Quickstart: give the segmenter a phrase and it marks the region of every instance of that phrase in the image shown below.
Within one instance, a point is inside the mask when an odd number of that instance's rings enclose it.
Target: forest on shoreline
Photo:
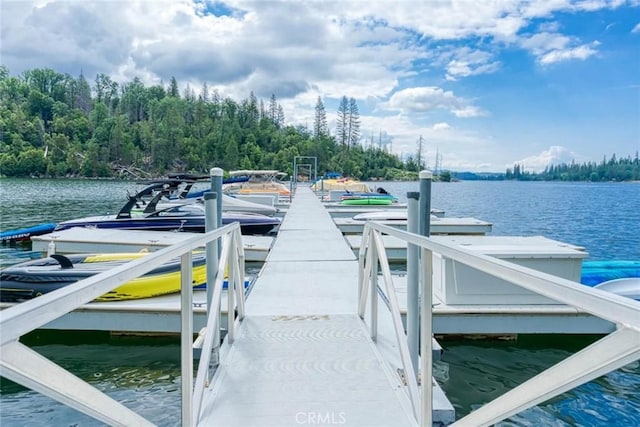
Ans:
[[[12,77],[7,68],[0,65],[0,175],[8,177],[47,177],[144,178],[162,176],[172,172],[207,173],[210,167],[217,166],[225,170],[248,169],[273,169],[293,174],[293,159],[297,156],[317,158],[318,174],[334,171],[363,180],[415,180],[425,165],[416,161],[419,156],[402,159],[373,143],[364,144],[360,135],[358,106],[355,100],[344,97],[336,113],[337,128],[332,136],[328,128],[326,111],[320,97],[317,101],[313,128],[287,125],[283,111],[274,93],[268,101],[258,99],[253,93],[239,102],[209,90],[206,83],[197,95],[188,85],[181,94],[176,79],[172,78],[168,85],[146,86],[137,78],[127,83],[117,83],[105,74],[98,74],[92,87],[81,73],[77,78],[48,69],[34,69]],[[627,181],[640,179],[640,164],[637,151],[634,157],[605,159],[599,164],[593,163],[549,166],[543,173],[527,173],[518,165],[502,174],[475,174],[475,179]],[[435,180],[463,179],[453,171],[436,171]]]

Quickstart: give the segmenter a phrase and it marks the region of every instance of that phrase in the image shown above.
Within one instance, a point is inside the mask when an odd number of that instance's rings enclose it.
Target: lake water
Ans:
[[[469,181],[453,183],[434,183],[432,187],[432,207],[445,210],[447,216],[472,217],[493,223],[492,235],[539,235],[585,247],[592,260],[640,260],[640,183],[562,183]],[[25,337],[23,342],[119,401],[141,413],[160,426],[180,426],[180,376],[179,339],[112,336],[105,333],[35,331]],[[442,342],[445,352],[442,360],[434,365],[434,374],[456,408],[458,418],[594,341],[596,336],[521,336],[512,341],[447,340]],[[4,230],[98,214],[115,213],[126,201],[126,192],[134,193],[144,186],[131,182],[78,180],[25,180],[3,179],[0,183],[0,229]],[[636,362],[526,411],[499,425],[506,426],[640,426],[640,364]],[[100,423],[39,394],[2,379],[0,383],[0,426],[96,426]],[[23,246],[13,247],[0,247],[0,266],[6,266],[36,255]],[[419,191],[418,182],[376,182],[369,185],[382,187],[405,202],[407,191]]]

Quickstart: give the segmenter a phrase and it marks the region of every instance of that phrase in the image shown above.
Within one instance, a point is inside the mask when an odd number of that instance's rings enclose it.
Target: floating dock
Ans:
[[[491,232],[492,227],[491,223],[473,218],[458,218],[450,217],[440,218],[436,217],[431,219],[430,226],[430,235],[450,234],[463,235],[482,235]],[[366,221],[347,218],[335,218],[334,221],[339,230],[344,234],[362,234]],[[382,224],[406,231],[407,225],[407,220],[387,220],[385,221],[376,221]]]
[[[194,236],[194,233],[109,229],[76,227],[31,238],[33,251],[47,252],[52,242],[56,253],[102,253],[125,252],[137,252],[144,251],[153,252],[178,243]],[[275,238],[271,236],[249,235],[242,238],[247,262],[264,262]]]
[[[254,425],[292,426],[311,423],[319,417],[348,425],[415,425],[410,404],[396,366],[392,366],[383,356],[383,351],[371,339],[366,327],[357,314],[358,261],[316,196],[306,187],[299,187],[293,202],[281,225],[277,239],[246,303],[246,316],[240,325],[232,345],[223,344],[221,362],[210,385],[205,391],[199,425],[243,426]],[[454,420],[453,408],[434,382],[434,424],[447,424]]]
[[[532,304],[451,304],[434,292],[433,328],[434,334],[470,334],[573,333],[598,334],[611,332],[615,326],[611,323],[564,305]],[[276,238],[269,236],[242,236],[247,260],[263,262],[273,253],[271,260],[280,263],[287,260],[295,262],[319,251],[355,258],[359,252],[361,235],[342,235],[331,219],[331,208],[326,209],[327,204],[320,202],[296,224],[287,210],[289,233],[280,233]],[[150,333],[178,333],[180,329],[180,296],[176,294],[142,300],[87,304],[47,325],[48,329],[99,330]],[[64,253],[83,252],[136,252],[142,250],[155,251],[188,238],[190,233],[155,232],[89,229],[70,229],[32,238],[34,250],[46,252],[50,242],[55,242],[57,251]],[[301,284],[320,276],[327,293],[335,283],[355,283],[356,267],[349,277],[327,265],[332,277],[322,276],[312,268],[300,280]],[[382,236],[389,260],[393,262],[406,262],[406,242],[391,236]],[[204,326],[204,291],[196,290],[194,294],[194,328]],[[394,281],[404,315],[406,304],[406,278],[394,275]],[[313,231],[313,211],[322,212],[322,218],[331,220],[329,230]],[[249,299],[258,305],[264,284],[270,280],[279,283],[279,274],[271,274],[261,279],[253,291],[259,297]],[[288,241],[286,236],[291,234],[292,223],[299,230],[312,229],[300,243]],[[433,236],[442,239],[482,239],[482,236]],[[279,264],[267,263],[259,275],[277,268]],[[548,248],[538,256],[551,258]],[[223,308],[222,319],[226,324],[226,312]],[[0,303],[1,309],[12,303]],[[504,236],[500,239],[523,239]],[[296,289],[294,284],[293,294],[303,289]],[[528,237],[528,241],[542,238]],[[329,293],[325,298],[333,300]],[[286,298],[282,298],[282,304],[286,304]],[[487,236],[488,240],[496,238]]]
[[[387,211],[398,212],[407,211],[407,204],[394,204],[386,206],[373,206],[369,207],[363,206],[357,207],[332,203],[324,203],[323,205],[333,218],[352,218],[356,215],[382,211]],[[440,209],[431,209],[431,215],[440,218],[445,218],[445,211]]]

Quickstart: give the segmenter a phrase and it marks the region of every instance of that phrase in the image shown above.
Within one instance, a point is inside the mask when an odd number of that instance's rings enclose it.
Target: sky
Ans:
[[[273,93],[284,110],[287,124],[312,128],[317,100],[321,96],[332,133],[341,97],[354,98],[359,107],[362,144],[376,144],[406,159],[419,153],[429,169],[438,167],[455,171],[502,172],[518,163],[526,171],[539,171],[549,164],[599,162],[605,158],[635,156],[640,149],[640,0],[536,0],[310,1],[235,0],[227,1],[183,0],[109,1],[105,0],[29,1],[2,0],[0,7],[0,62],[14,76],[33,68],[48,68],[77,77],[82,73],[92,85],[99,72],[123,84],[138,77],[147,85],[166,84],[175,76],[182,91],[188,86],[198,92],[203,84],[239,102],[253,93],[267,104]]]

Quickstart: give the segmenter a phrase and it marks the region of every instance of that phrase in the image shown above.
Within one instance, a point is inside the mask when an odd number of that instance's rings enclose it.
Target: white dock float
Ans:
[[[199,425],[249,426],[297,426],[302,424],[335,423],[358,426],[365,425],[415,425],[410,403],[396,369],[383,357],[381,349],[371,340],[366,327],[357,314],[357,291],[358,265],[357,260],[321,203],[308,187],[299,187],[293,202],[285,217],[274,245],[246,303],[246,314],[232,345],[225,340],[221,350],[221,363],[204,395]],[[438,387],[434,384],[434,423],[453,421],[455,412]]]
[[[32,237],[32,250],[46,253],[51,242],[55,243],[55,251],[61,253],[139,252],[144,250],[153,252],[178,243],[194,236],[195,233],[133,230],[107,229],[76,227],[69,229]],[[264,262],[275,237],[265,236],[256,236],[252,235],[243,237],[246,261],[253,262]]]
[[[407,244],[404,240],[391,236],[382,236],[383,241],[386,251],[387,256],[390,262],[406,262]],[[344,237],[352,251],[358,256],[362,239],[362,235],[345,235]]]
[[[443,301],[434,292],[433,299],[433,334],[438,335],[506,335],[529,334],[607,334],[615,330],[615,324],[564,304],[468,304],[462,305],[448,304]],[[393,279],[401,310],[404,319],[407,309],[407,280],[405,275],[395,275]]]
[[[430,228],[431,235],[484,235],[491,232],[492,227],[491,223],[473,218],[436,218],[431,219]],[[345,234],[362,234],[366,221],[347,218],[335,218],[334,220],[339,230]],[[376,221],[382,224],[403,230],[406,230],[407,224],[407,220],[388,220],[386,221]]]
[[[97,302],[90,302],[42,327],[42,329],[65,330],[84,330],[107,331],[119,333],[129,333],[138,335],[151,334],[179,334],[181,330],[180,315],[180,293],[149,298],[123,301]],[[193,314],[194,330],[198,330],[206,325],[206,290],[193,290]],[[226,326],[227,313],[223,308],[222,315],[223,326]],[[226,290],[223,294],[223,307],[226,307]],[[0,303],[0,307],[14,305],[9,303]]]
[[[364,206],[360,206],[332,204],[324,204],[324,205],[332,218],[353,218],[355,215],[381,211],[389,211],[396,212],[407,211],[407,204],[379,205],[381,206],[371,205],[370,207]],[[440,209],[431,209],[431,215],[440,218],[445,218],[445,211]]]

